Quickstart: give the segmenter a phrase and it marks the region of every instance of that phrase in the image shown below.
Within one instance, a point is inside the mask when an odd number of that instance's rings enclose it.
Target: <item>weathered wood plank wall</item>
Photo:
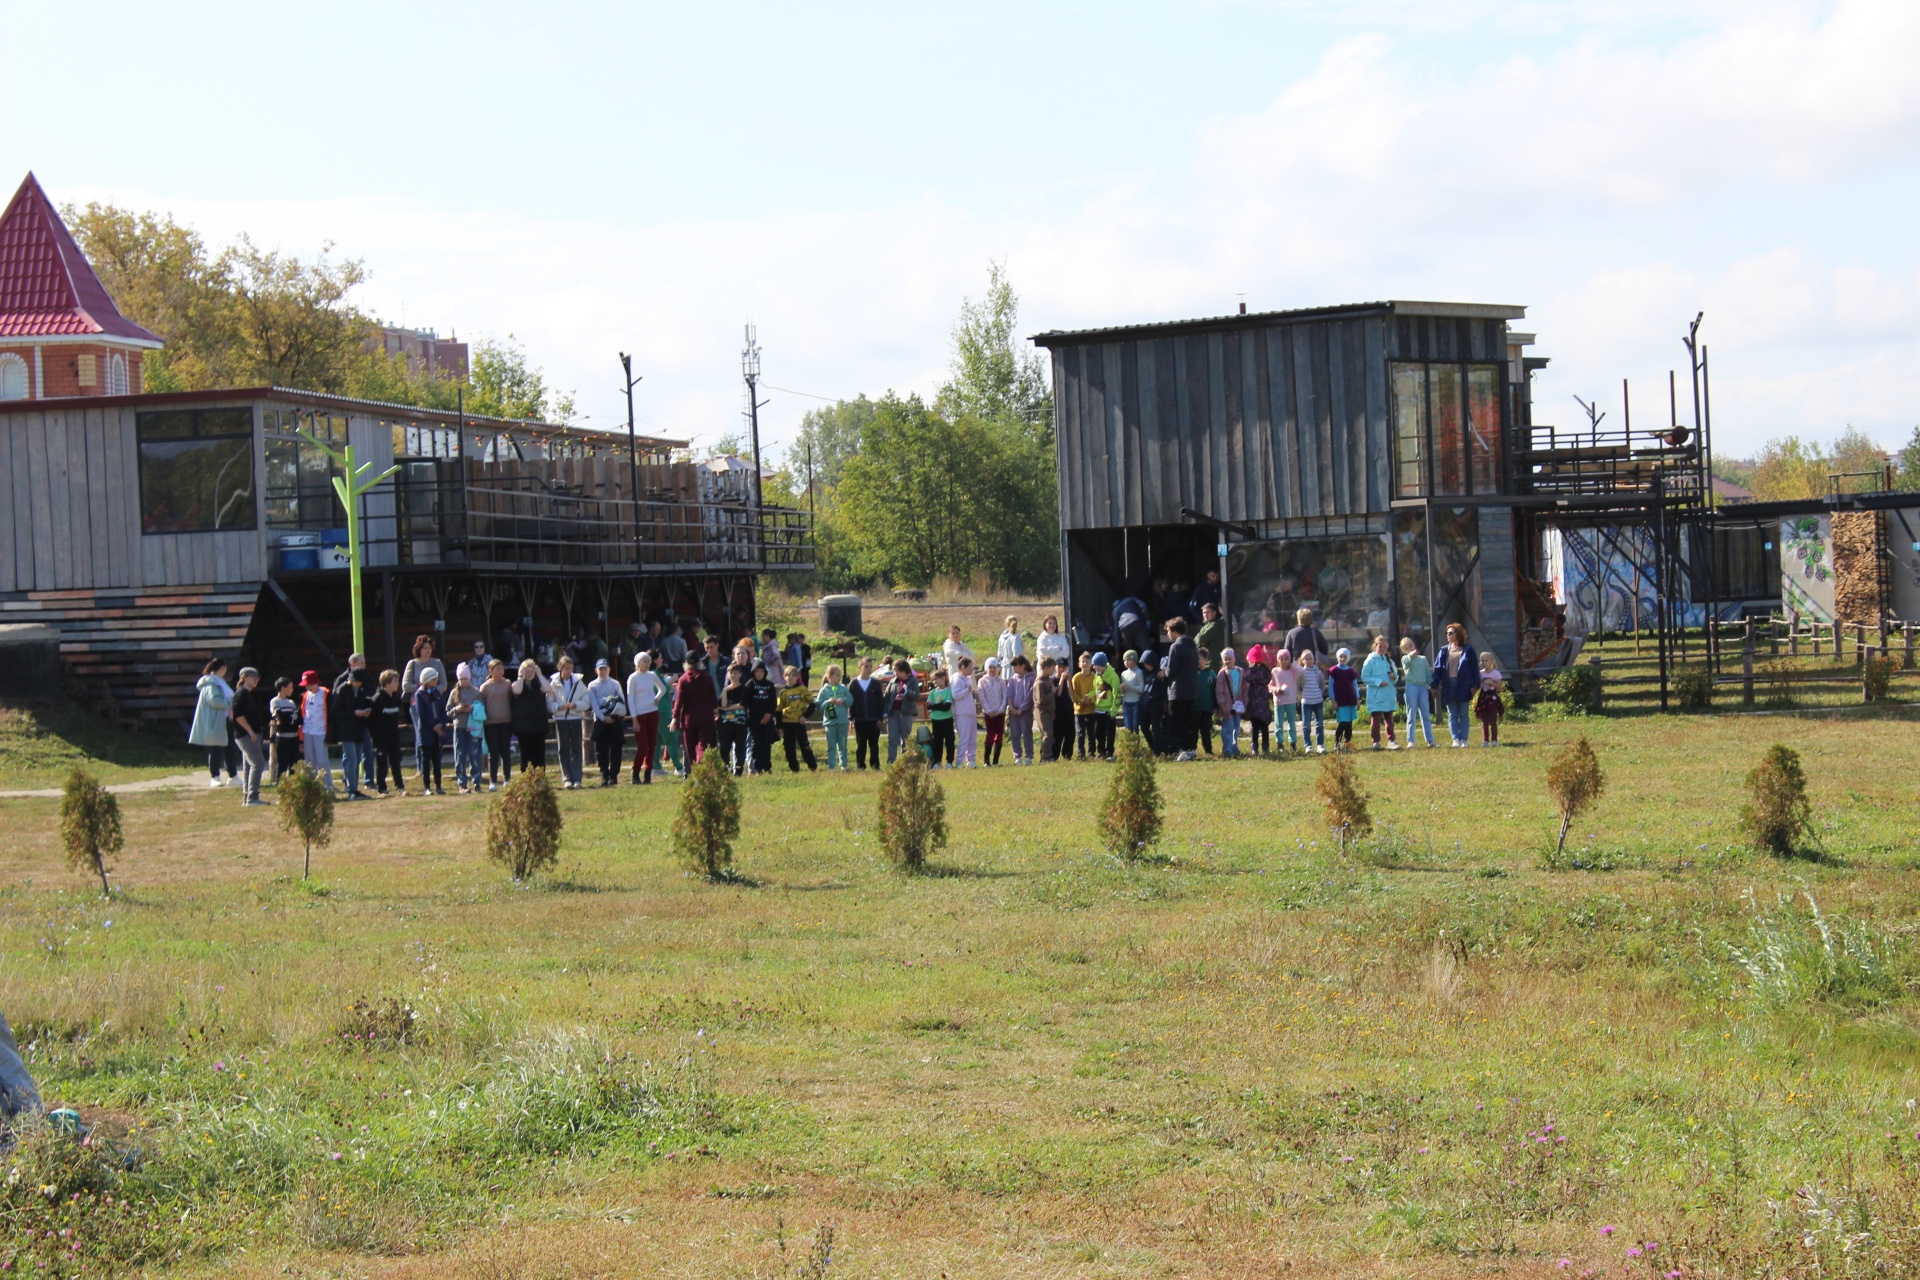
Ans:
[[[1063,527],[1070,529],[1181,523],[1182,506],[1235,522],[1359,514],[1388,509],[1392,466],[1387,365],[1395,359],[1505,361],[1505,321],[1476,318],[1394,314],[1382,311],[1300,321],[1251,318],[1244,326],[1172,333],[1062,339],[1052,347]]]

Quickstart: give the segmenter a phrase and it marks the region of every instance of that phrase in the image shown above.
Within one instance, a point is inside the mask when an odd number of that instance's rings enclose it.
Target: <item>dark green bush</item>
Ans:
[[[495,799],[488,812],[487,841],[488,858],[508,868],[518,883],[557,863],[563,820],[559,810],[555,790],[544,768],[529,768],[514,778]]]
[[[878,832],[883,848],[899,868],[910,872],[921,871],[930,852],[946,847],[948,837],[943,786],[932,777],[924,757],[917,751],[907,751],[885,769],[878,797]]]
[[[724,879],[730,871],[733,841],[738,838],[740,827],[740,802],[738,785],[719,750],[707,749],[689,773],[673,828],[675,845],[691,869],[711,880]]]
[[[1682,668],[1674,674],[1672,685],[1672,691],[1680,710],[1705,710],[1711,707],[1713,699],[1713,684],[1711,675],[1705,668]]]
[[[77,766],[72,769],[65,783],[61,807],[61,836],[69,867],[98,876],[105,896],[109,896],[108,861],[124,848],[124,840],[117,800],[96,778]]]
[[[1566,667],[1551,673],[1540,681],[1539,689],[1543,703],[1575,714],[1585,714],[1599,709],[1601,704],[1603,679],[1599,668],[1589,663]]]
[[[1160,838],[1162,801],[1157,785],[1153,754],[1143,733],[1124,732],[1118,735],[1114,773],[1096,826],[1108,852],[1131,861],[1143,857]]]
[[[1757,846],[1776,855],[1791,856],[1797,852],[1802,840],[1813,833],[1810,801],[1807,795],[1805,774],[1798,753],[1784,744],[1774,744],[1746,780],[1751,800],[1741,814],[1741,824]]]

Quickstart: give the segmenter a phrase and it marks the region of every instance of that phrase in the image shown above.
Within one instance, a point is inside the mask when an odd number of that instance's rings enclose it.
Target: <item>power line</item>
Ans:
[[[792,389],[784,388],[762,383],[766,389],[823,401],[830,403],[840,403],[845,397],[829,397]]]

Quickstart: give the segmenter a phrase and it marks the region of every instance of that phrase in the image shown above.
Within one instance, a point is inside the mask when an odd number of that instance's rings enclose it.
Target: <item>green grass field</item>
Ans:
[[[1510,724],[1506,749],[1361,755],[1379,835],[1343,854],[1323,828],[1312,761],[1167,764],[1164,860],[1130,868],[1098,851],[1092,828],[1108,774],[1098,763],[945,774],[953,839],[931,875],[902,878],[875,846],[872,776],[747,779],[736,885],[690,878],[669,849],[678,783],[570,795],[560,872],[520,888],[484,860],[484,798],[399,799],[348,807],[303,885],[297,843],[226,790],[124,796],[128,844],[110,903],[61,863],[55,800],[4,801],[12,835],[0,848],[0,996],[52,1104],[72,1104],[96,1122],[106,1152],[139,1151],[135,1169],[108,1169],[61,1138],[29,1134],[0,1182],[0,1257],[14,1274],[135,1268],[180,1275],[671,1276],[1608,1275],[1912,1274],[1920,1251],[1916,1156],[1920,1007],[1914,999],[1916,716],[1894,708],[1821,716],[1618,717]],[[1745,850],[1735,825],[1745,771],[1778,739],[1804,752],[1816,808],[1818,857],[1785,861]],[[1612,782],[1569,846],[1582,870],[1542,869],[1553,828],[1541,779],[1556,748],[1590,733]],[[836,1233],[824,1270],[817,1227]]]

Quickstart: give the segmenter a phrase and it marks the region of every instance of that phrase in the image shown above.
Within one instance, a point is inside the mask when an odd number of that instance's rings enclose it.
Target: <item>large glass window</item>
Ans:
[[[1500,369],[1495,365],[1396,363],[1392,366],[1392,406],[1395,440],[1396,496],[1491,494],[1500,492]]]
[[[348,442],[348,419],[343,416],[307,411],[268,409],[265,416],[266,508],[269,527],[318,530],[343,526],[344,516],[330,481],[341,471],[329,454],[294,433],[303,432],[338,449]]]
[[[1416,364],[1395,364],[1393,368],[1393,405],[1396,445],[1396,495],[1402,497],[1420,496],[1426,492],[1425,458],[1426,418],[1426,368]]]
[[[1500,393],[1498,370],[1490,366],[1469,366],[1467,372],[1468,414],[1468,444],[1472,493],[1489,494],[1499,491]]]
[[[213,410],[188,410],[140,413],[136,418],[143,532],[153,535],[256,528],[252,412],[251,408]]]
[[[1451,495],[1467,493],[1464,418],[1461,390],[1461,368],[1455,365],[1441,364],[1430,367],[1430,402],[1432,448],[1435,461],[1435,493]]]
[[[1280,643],[1300,609],[1310,609],[1330,644],[1348,646],[1363,655],[1373,636],[1388,631],[1390,611],[1387,538],[1385,534],[1294,538],[1234,544],[1229,557],[1227,580],[1238,645]]]

